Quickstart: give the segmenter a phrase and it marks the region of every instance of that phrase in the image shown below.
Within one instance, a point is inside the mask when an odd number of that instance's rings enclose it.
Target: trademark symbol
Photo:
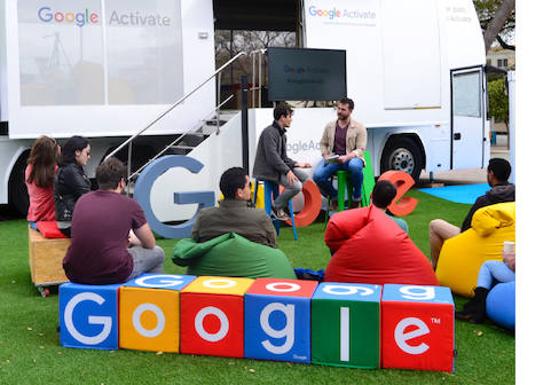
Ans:
[[[431,319],[431,323],[434,324],[441,324],[441,320],[440,318],[436,318],[432,317]]]

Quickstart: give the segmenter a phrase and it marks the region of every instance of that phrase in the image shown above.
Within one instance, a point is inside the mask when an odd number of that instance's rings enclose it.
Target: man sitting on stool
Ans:
[[[219,207],[211,207],[202,209],[199,214],[192,229],[192,237],[195,242],[201,243],[230,232],[234,232],[253,242],[276,248],[276,233],[270,219],[262,209],[254,208],[250,200],[251,196],[250,180],[243,168],[233,167],[223,173],[220,180],[220,189],[224,197]]]
[[[273,201],[273,210],[276,218],[285,221],[289,219],[289,215],[286,212],[289,200],[301,191],[302,185],[309,176],[299,168],[311,168],[310,163],[304,162],[297,162],[286,155],[287,144],[286,131],[291,125],[293,110],[287,103],[280,103],[273,109],[274,121],[271,125],[264,129],[259,138],[253,170],[253,177],[259,180],[264,180],[273,182],[284,186],[284,191]]]
[[[350,174],[350,178],[353,188],[351,208],[358,207],[362,199],[361,192],[363,181],[363,172],[364,160],[363,155],[367,142],[367,132],[362,124],[350,118],[354,107],[353,99],[343,98],[338,102],[337,109],[338,120],[326,124],[320,144],[323,159],[316,167],[313,178],[323,194],[331,199],[331,210],[337,210],[337,193],[332,184],[331,178],[338,170],[347,170]]]

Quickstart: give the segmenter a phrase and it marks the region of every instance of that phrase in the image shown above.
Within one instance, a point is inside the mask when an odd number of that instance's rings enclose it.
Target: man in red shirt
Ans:
[[[70,281],[87,284],[101,284],[122,283],[145,272],[154,273],[163,273],[164,251],[156,245],[154,236],[146,220],[142,209],[136,201],[121,194],[126,186],[126,168],[117,158],[110,158],[99,165],[96,170],[96,178],[99,186],[99,190],[85,194],[78,201],[73,212],[71,245],[63,261],[63,267]],[[131,230],[137,238],[133,242],[129,242]]]

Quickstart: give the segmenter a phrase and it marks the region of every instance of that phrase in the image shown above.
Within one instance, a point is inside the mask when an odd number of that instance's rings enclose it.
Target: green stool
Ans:
[[[375,185],[375,182],[371,160],[369,151],[364,151],[365,166],[363,169],[363,179],[361,204],[363,208],[370,205],[370,196]],[[337,212],[344,211],[346,208],[346,192],[347,190],[348,204],[352,196],[353,188],[349,179],[349,171],[344,170],[340,170],[336,172],[335,176],[337,180],[338,190],[337,196],[338,200],[338,205]],[[329,210],[327,210],[326,215],[327,221],[329,218]],[[329,196],[328,201],[328,206],[330,206],[331,200]]]

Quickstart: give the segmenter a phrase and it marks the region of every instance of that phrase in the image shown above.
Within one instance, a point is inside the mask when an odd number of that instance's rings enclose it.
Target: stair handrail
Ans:
[[[267,48],[263,48],[254,50],[249,53],[252,59],[252,87],[250,88],[252,100],[252,108],[256,108],[256,101],[255,103],[256,92],[258,89],[258,107],[261,108],[262,92],[262,56],[267,53]],[[256,69],[256,58],[258,55],[258,71]],[[258,73],[258,79],[256,79],[256,74]],[[255,85],[258,84],[258,86]]]
[[[188,93],[175,102],[172,106],[160,114],[144,128],[139,131],[133,135],[125,141],[109,154],[107,155],[105,159],[112,157],[122,149],[151,127],[188,98],[202,87],[225,69],[234,62],[247,53],[243,52],[240,52],[215,71],[212,75],[205,80]]]
[[[204,122],[197,126],[193,130],[187,131],[182,134],[163,149],[159,153],[155,155],[133,173],[126,178],[129,182],[131,180],[142,171],[149,165],[163,154],[170,148],[180,141],[183,137],[189,134],[195,133],[195,129],[196,130],[203,126]],[[232,99],[235,95],[231,95],[222,102],[210,113],[201,121],[205,121],[207,117],[211,116],[224,105]]]

